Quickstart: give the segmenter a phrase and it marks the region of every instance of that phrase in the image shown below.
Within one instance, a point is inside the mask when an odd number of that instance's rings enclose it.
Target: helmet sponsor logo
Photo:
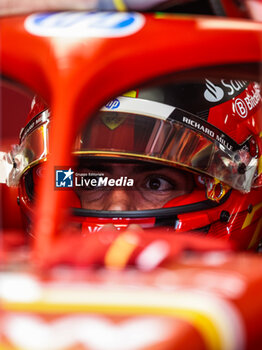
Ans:
[[[212,127],[211,125],[208,127],[197,121],[191,118],[184,116],[182,120],[183,123],[189,125],[195,129],[200,131],[211,138],[217,141],[221,144],[229,149],[229,150],[233,150],[234,146],[230,143],[229,139],[225,139],[223,134],[213,128],[213,130],[210,128]]]
[[[119,127],[122,123],[123,124],[126,118],[122,116],[120,116],[115,113],[110,113],[110,115],[106,114],[102,115],[102,120],[106,127],[107,126],[112,131]]]
[[[239,149],[239,145],[232,139],[219,130],[219,129],[198,117],[192,114],[185,111],[179,110],[177,107],[173,112],[168,119],[178,121],[184,125],[188,126],[192,129],[205,135],[211,139],[217,142],[231,151],[235,151]]]
[[[237,92],[242,90],[242,89],[247,87],[247,81],[233,80],[231,80],[227,83],[225,79],[222,79],[221,81],[222,85],[228,89],[227,91],[227,95],[231,96],[235,94]]]
[[[224,95],[224,92],[222,88],[213,84],[212,82],[206,79],[206,88],[207,88],[204,93],[204,96],[207,101],[212,102],[217,102],[223,99]]]
[[[103,122],[110,130],[114,130],[120,126],[125,120],[126,118],[124,117],[118,113],[104,113],[101,118]],[[118,109],[120,105],[120,103],[119,99],[115,99],[110,101],[105,105],[105,108],[111,111]]]
[[[32,34],[40,36],[59,37],[73,37],[77,38],[90,37],[119,37],[131,35],[138,31],[144,26],[145,20],[144,16],[140,13],[116,12],[83,12],[67,11],[69,12],[49,13],[39,13],[31,15],[25,19],[25,29]]]
[[[245,95],[241,95],[241,98],[236,99],[234,104],[236,113],[242,118],[246,118],[247,117],[249,112],[250,112],[260,103],[261,99],[260,87],[258,83],[256,83],[252,85],[252,89],[247,89]]]
[[[242,118],[246,118],[248,114],[248,110],[246,105],[242,99],[238,98],[237,100],[236,98],[235,104],[235,108],[238,115]]]
[[[105,106],[106,108],[112,110],[117,109],[120,105],[120,101],[118,99],[114,99],[114,100],[108,102]]]
[[[49,112],[50,111],[46,110],[41,113],[37,115],[27,124],[25,128],[21,130],[20,136],[20,140],[21,142],[31,133],[40,126],[44,124],[49,121]]]
[[[204,96],[207,101],[214,103],[221,101],[225,96],[226,100],[238,95],[238,93],[244,90],[247,86],[248,82],[243,80],[228,80],[223,79],[220,81],[221,85],[216,85],[206,78],[206,89],[204,93]]]

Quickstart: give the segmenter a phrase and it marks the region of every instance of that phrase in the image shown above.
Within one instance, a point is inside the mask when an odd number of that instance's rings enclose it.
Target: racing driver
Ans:
[[[261,102],[260,85],[256,82],[211,78],[205,78],[197,80],[171,83],[157,87],[131,91],[108,102],[86,125],[76,137],[73,152],[77,160],[77,168],[56,171],[56,187],[67,187],[67,181],[71,181],[73,216],[78,220],[82,229],[92,233],[110,222],[119,230],[133,223],[138,224],[144,229],[161,226],[170,231],[194,231],[235,240],[241,248],[258,248],[261,234],[261,153],[262,149],[261,134]],[[34,101],[26,127],[21,131],[20,144],[12,154],[13,159],[19,158],[20,166],[12,169],[9,176],[10,182],[19,184],[19,192],[21,209],[28,223],[37,188],[37,181],[44,173],[44,162],[48,157],[48,142],[49,120],[53,116],[46,105],[38,96]]]

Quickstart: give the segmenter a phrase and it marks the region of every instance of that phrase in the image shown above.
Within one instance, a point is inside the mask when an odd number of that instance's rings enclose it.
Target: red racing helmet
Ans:
[[[139,223],[144,229],[159,226],[179,232],[186,231],[194,231],[235,240],[240,248],[257,248],[262,234],[261,224],[262,202],[261,159],[262,147],[261,136],[262,128],[260,83],[240,80],[205,78],[141,89],[116,98],[106,104],[81,130],[76,138],[73,151],[77,165],[71,169],[56,169],[56,186],[62,188],[67,187],[67,180],[72,179],[73,183],[72,195],[73,221],[81,224],[83,231],[93,232],[99,230],[104,224],[112,223],[120,229],[132,223]],[[38,180],[44,173],[44,164],[48,157],[48,138],[50,111],[44,101],[37,97],[33,101],[27,124],[20,134],[20,144],[13,152],[12,156],[17,162],[16,168],[10,173],[10,182],[19,184],[20,206],[29,223]],[[105,205],[105,197],[99,197],[102,192],[108,196],[113,190],[126,190],[136,204],[125,208],[111,208]],[[109,164],[117,164],[118,174],[110,174],[104,167]],[[139,183],[141,169],[147,169],[143,184]],[[131,177],[125,171],[131,165],[136,167]],[[143,197],[147,203],[144,207],[140,204]],[[161,192],[163,200],[155,198]],[[145,189],[141,195],[141,187]],[[93,204],[102,202],[100,206]],[[64,178],[59,178],[61,172]]]

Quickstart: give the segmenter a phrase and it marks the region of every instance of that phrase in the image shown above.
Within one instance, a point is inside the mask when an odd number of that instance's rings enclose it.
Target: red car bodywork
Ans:
[[[261,61],[261,24],[248,21],[188,17],[159,14],[143,15],[143,26],[131,35],[120,37],[62,38],[34,35],[25,30],[25,17],[1,18],[1,71],[3,75],[21,83],[42,96],[50,105],[54,116],[50,130],[50,147],[51,151],[46,174],[41,184],[35,214],[32,249],[24,251],[23,233],[3,231],[3,245],[1,282],[4,287],[1,297],[1,318],[2,328],[1,349],[19,349],[31,345],[30,349],[39,350],[33,340],[27,344],[26,328],[22,337],[14,333],[20,323],[32,322],[38,331],[56,329],[58,323],[70,325],[72,333],[65,342],[56,343],[50,334],[50,349],[76,350],[85,349],[235,349],[259,349],[262,309],[261,298],[258,292],[261,288],[262,280],[261,274],[262,262],[258,256],[232,253],[232,247],[226,242],[215,241],[199,237],[162,235],[160,242],[167,249],[162,259],[152,266],[141,265],[141,253],[156,243],[159,251],[159,239],[153,234],[136,236],[135,243],[131,245],[125,234],[113,235],[105,244],[99,235],[88,238],[84,243],[81,237],[60,238],[59,228],[65,217],[63,209],[68,207],[68,192],[54,191],[54,167],[58,165],[69,166],[72,162],[70,152],[74,137],[87,116],[91,116],[110,99],[134,87],[177,72],[233,64],[249,64],[251,79],[257,72],[257,63]],[[253,214],[245,213],[239,225],[240,230],[233,233],[232,241],[237,237],[240,247],[259,239],[261,231],[261,205],[257,204]],[[97,331],[94,336],[80,334],[78,330],[82,327],[93,329],[95,324]],[[94,263],[106,266],[100,270],[83,270],[83,266]],[[9,293],[16,285],[16,281],[21,282],[20,298]],[[39,293],[31,297],[22,288],[27,283]],[[133,334],[141,332],[136,343],[132,343]],[[71,251],[79,250],[78,258],[72,257]],[[122,247],[120,258],[115,252],[116,247]],[[6,213],[12,221],[13,211],[6,209]],[[206,220],[204,213],[199,213],[200,222]],[[153,337],[155,327],[163,331]],[[64,270],[60,267],[62,263],[71,266]],[[104,336],[105,342],[102,348],[99,342]],[[219,236],[219,226],[213,234]],[[109,330],[115,336],[107,338]],[[122,270],[128,264],[134,267]],[[65,333],[69,328],[60,327]],[[5,187],[3,194],[9,195]],[[6,219],[6,229],[10,225]],[[183,227],[186,232],[191,227]],[[3,205],[7,203],[4,196]]]

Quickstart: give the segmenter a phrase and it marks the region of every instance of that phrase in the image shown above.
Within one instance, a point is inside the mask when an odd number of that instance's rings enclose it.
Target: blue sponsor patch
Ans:
[[[106,108],[112,110],[117,109],[120,105],[120,101],[117,99],[116,99],[109,101],[105,106]]]
[[[62,37],[118,37],[130,35],[136,32],[142,28],[145,22],[145,19],[143,15],[139,13],[119,12],[86,12],[69,11],[65,12],[41,13],[28,16],[25,21],[25,28],[32,34],[41,36]]]

